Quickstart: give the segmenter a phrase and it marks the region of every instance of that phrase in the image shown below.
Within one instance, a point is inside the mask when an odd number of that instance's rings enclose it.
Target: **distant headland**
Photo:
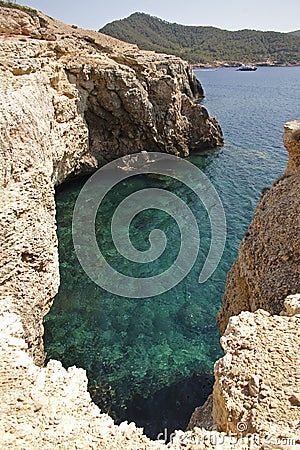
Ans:
[[[287,66],[300,65],[300,31],[285,33],[270,31],[242,30],[238,31],[229,31],[207,26],[187,26],[168,22],[144,13],[135,13],[126,18],[111,22],[98,31],[111,36],[138,45],[141,49],[176,55],[185,59],[197,67],[234,67],[243,64],[251,64],[267,66]]]

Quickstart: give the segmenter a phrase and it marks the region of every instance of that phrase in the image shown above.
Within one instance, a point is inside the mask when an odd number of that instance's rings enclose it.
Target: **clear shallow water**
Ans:
[[[227,272],[236,256],[238,245],[250,222],[262,188],[271,184],[285,169],[287,157],[281,137],[284,122],[299,117],[298,108],[300,97],[299,82],[300,68],[259,68],[255,73],[241,73],[229,68],[216,71],[196,71],[205,89],[207,97],[203,102],[212,114],[218,116],[225,134],[226,144],[222,149],[193,155],[189,159],[209,177],[218,191],[226,211],[228,230],[226,246],[221,263],[211,278],[203,285],[199,285],[197,279],[210,245],[210,228],[207,215],[201,204],[187,187],[169,178],[141,176],[132,178],[113,189],[102,205],[97,217],[96,229],[98,241],[109,262],[126,273],[133,273],[137,276],[146,276],[148,268],[155,274],[172,264],[179,248],[179,233],[173,220],[161,212],[150,210],[139,215],[133,222],[131,229],[132,242],[138,249],[145,249],[150,231],[155,228],[162,228],[168,237],[169,245],[159,262],[149,267],[132,266],[117,254],[110,237],[110,221],[112,213],[123,198],[134,191],[147,187],[161,187],[179,195],[193,211],[198,222],[201,236],[201,250],[194,268],[180,284],[167,293],[151,299],[132,299],[114,296],[97,287],[84,273],[78,262],[73,248],[71,227],[73,207],[84,180],[79,180],[57,192],[57,214],[60,262],[61,286],[50,313],[45,318],[45,346],[47,357],[61,360],[65,367],[73,365],[84,367],[88,373],[92,396],[102,409],[108,411],[119,420],[133,420],[154,438],[167,427],[170,434],[174,428],[185,427],[194,407],[204,402],[211,389],[213,364],[221,354],[215,317],[221,302]]]

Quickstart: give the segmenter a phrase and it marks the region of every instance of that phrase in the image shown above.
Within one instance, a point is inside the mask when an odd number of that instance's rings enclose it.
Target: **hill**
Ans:
[[[300,36],[300,30],[298,30],[296,31],[291,32],[288,34],[292,34],[295,35]]]
[[[143,49],[177,55],[193,63],[214,63],[218,61],[229,62],[235,61],[247,63],[267,62],[274,62],[278,64],[293,64],[300,63],[300,37],[287,33],[282,33],[270,31],[266,32],[250,30],[228,31],[213,27],[195,26],[187,26],[168,22],[144,13],[135,13],[127,18],[109,23],[98,31],[125,41],[136,44]]]

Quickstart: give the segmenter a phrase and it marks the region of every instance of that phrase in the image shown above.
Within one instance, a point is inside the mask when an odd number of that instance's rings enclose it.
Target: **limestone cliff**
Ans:
[[[253,220],[239,248],[238,258],[228,275],[225,294],[223,301],[223,306],[218,316],[218,320],[221,333],[223,333],[230,317],[238,314],[242,311],[254,311],[261,308],[273,314],[279,314],[283,307],[284,300],[287,295],[300,292],[300,121],[294,121],[286,124],[284,134],[284,143],[289,154],[288,166],[284,175],[274,183],[272,187],[264,192],[257,207]]]
[[[222,144],[222,134],[217,121],[209,116],[205,108],[197,103],[203,96],[203,89],[187,63],[178,58],[149,52],[141,52],[137,47],[95,32],[70,27],[33,11],[2,8],[0,22],[2,57],[2,67],[14,75],[8,83],[17,93],[26,93],[26,88],[35,90],[37,102],[43,100],[44,104],[36,105],[49,115],[48,120],[52,125],[48,135],[60,138],[63,132],[65,146],[68,139],[67,135],[73,136],[76,141],[70,144],[71,149],[59,150],[54,156],[54,182],[61,182],[69,172],[82,170],[82,165],[88,169],[122,155],[143,150],[163,151],[186,156],[191,148]],[[72,168],[65,167],[70,155],[72,159]],[[74,168],[74,153],[77,147],[76,164]]]
[[[38,361],[42,361],[42,321],[58,289],[58,265],[55,221],[54,186],[62,182],[69,176],[91,171],[117,157],[143,150],[168,152],[183,156],[188,154],[190,148],[222,144],[222,134],[218,124],[197,101],[203,97],[203,90],[187,63],[178,58],[141,51],[136,47],[95,32],[82,30],[65,25],[33,10],[0,7],[0,38],[1,50],[0,63],[1,113],[0,117],[1,135],[1,213],[3,252],[1,263],[1,293],[7,297],[1,308],[19,313],[23,319],[26,339]]]

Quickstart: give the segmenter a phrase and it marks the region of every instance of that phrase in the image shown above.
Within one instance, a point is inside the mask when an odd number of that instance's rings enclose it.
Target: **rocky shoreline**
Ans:
[[[93,171],[110,160],[129,153],[153,149],[186,157],[190,148],[212,147],[223,143],[220,126],[197,101],[203,97],[203,91],[188,65],[178,58],[141,51],[136,47],[94,32],[72,28],[37,12],[0,7],[0,38],[3,54],[0,58],[1,116],[1,240],[2,244],[0,302],[0,392],[1,408],[0,441],[3,448],[24,449],[174,449],[235,448],[240,449],[299,448],[300,377],[298,359],[300,336],[299,294],[285,299],[286,295],[299,293],[299,232],[300,120],[286,125],[284,139],[289,155],[288,171],[261,199],[253,222],[240,248],[238,260],[228,277],[223,309],[219,316],[220,326],[224,334],[220,340],[226,355],[216,363],[214,393],[206,405],[195,412],[188,432],[178,431],[171,444],[150,440],[133,424],[114,425],[113,420],[92,403],[88,392],[85,371],[73,367],[65,370],[59,362],[51,361],[43,368],[42,319],[48,312],[59,285],[54,188],[70,177]]]
[[[231,62],[221,61],[214,64],[207,63],[205,64],[191,64],[192,69],[208,69],[229,68],[237,68],[243,65],[245,63],[239,62]],[[252,63],[249,65],[253,65],[257,67],[299,67],[300,63],[292,64],[284,64],[272,62],[251,62]],[[245,64],[248,65],[249,63]]]

